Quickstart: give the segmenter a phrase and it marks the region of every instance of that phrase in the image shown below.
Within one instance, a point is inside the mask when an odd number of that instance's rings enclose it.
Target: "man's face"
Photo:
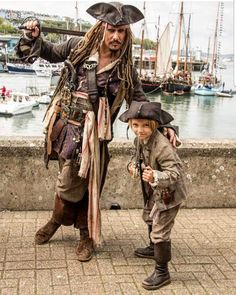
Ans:
[[[125,40],[126,36],[126,32],[128,27],[127,25],[117,26],[113,26],[109,24],[106,24],[105,29],[104,43],[111,51],[115,51],[120,50]]]

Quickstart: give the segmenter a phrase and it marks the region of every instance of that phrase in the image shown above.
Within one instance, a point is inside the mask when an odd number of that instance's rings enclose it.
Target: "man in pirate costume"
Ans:
[[[38,20],[33,19],[25,21],[22,26],[23,34],[17,45],[17,54],[24,60],[32,63],[39,57],[54,63],[64,61],[65,65],[62,71],[60,79],[44,118],[46,139],[45,144],[45,159],[46,163],[56,155],[59,162],[60,173],[57,179],[56,186],[55,202],[52,217],[47,224],[38,230],[35,236],[35,243],[40,244],[47,243],[61,225],[72,225],[80,230],[80,239],[76,252],[80,261],[87,261],[91,259],[96,245],[100,245],[101,221],[99,203],[99,198],[105,179],[109,157],[107,144],[112,138],[112,125],[124,100],[125,100],[128,108],[132,100],[142,101],[146,100],[137,72],[132,64],[132,34],[129,25],[142,19],[143,15],[137,8],[131,5],[124,5],[118,2],[98,3],[88,8],[87,12],[99,21],[87,32],[84,38],[74,37],[61,44],[53,44],[44,40],[40,33],[40,25]],[[172,128],[167,128],[170,139],[175,146],[175,133]]]

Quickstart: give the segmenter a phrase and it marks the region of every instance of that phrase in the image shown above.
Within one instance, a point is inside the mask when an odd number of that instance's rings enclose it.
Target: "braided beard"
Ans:
[[[116,50],[110,49],[110,58],[111,62],[112,62],[119,58],[120,54],[121,54],[121,50],[119,49]]]

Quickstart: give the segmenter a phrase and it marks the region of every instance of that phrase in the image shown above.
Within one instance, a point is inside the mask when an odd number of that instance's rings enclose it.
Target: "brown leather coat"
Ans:
[[[156,129],[146,144],[141,144],[141,150],[143,158],[143,162],[146,166],[150,166],[154,171],[155,169],[158,177],[157,184],[158,185],[151,188],[150,184],[143,182],[145,185],[145,189],[149,194],[153,194],[157,208],[162,211],[176,206],[183,202],[187,196],[187,192],[184,173],[183,165],[176,151],[165,136],[164,136]],[[137,140],[135,140],[136,145]],[[166,201],[165,196],[167,199]]]

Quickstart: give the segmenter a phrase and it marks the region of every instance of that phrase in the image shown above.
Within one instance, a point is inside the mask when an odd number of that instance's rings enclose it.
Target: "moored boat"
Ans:
[[[144,29],[146,25],[145,17],[142,26],[142,35],[141,40],[140,53],[138,58],[139,62],[139,77],[142,85],[143,91],[147,94],[157,93],[157,92],[161,91],[161,87],[162,79],[166,71],[170,66],[169,54],[170,50],[170,42],[169,38],[170,32],[170,21],[167,25],[159,40],[159,36],[160,16],[158,20],[157,39],[155,51],[155,56],[148,54],[147,56],[143,56],[144,46]],[[145,1],[143,9],[145,14]]]
[[[51,76],[53,71],[60,71],[63,66],[63,63],[49,63],[49,62],[42,60],[44,59],[40,59],[36,61],[32,66],[35,71],[37,76],[42,77],[49,77]]]
[[[162,91],[163,95],[168,96],[174,95],[175,96],[181,96],[187,93],[182,90],[175,90],[177,91],[169,92],[163,91],[163,93]]]
[[[51,102],[51,98],[49,94],[50,93],[42,93],[40,97],[38,99],[39,104],[49,104]]]
[[[189,51],[188,44],[189,46],[190,26],[190,16],[189,18],[188,31],[185,42],[185,55],[184,66],[185,67],[181,68],[180,63],[180,57],[181,39],[184,29],[182,28],[183,24],[183,2],[181,2],[180,7],[179,17],[178,34],[177,57],[176,55],[176,66],[174,70],[170,67],[169,71],[166,71],[165,76],[162,83],[162,91],[169,94],[170,95],[174,94],[175,95],[181,95],[190,93],[192,85],[191,72],[190,64],[188,63],[189,55]],[[176,37],[174,34],[174,38]]]
[[[6,63],[7,69],[8,69],[8,73],[13,74],[25,74],[29,75],[27,74],[33,75],[31,74],[36,74],[35,70],[33,69],[32,65],[28,64],[14,63]]]
[[[212,87],[212,88],[201,85],[196,87],[195,86],[194,92],[195,94],[205,96],[215,96],[216,94],[219,90],[219,88],[216,88]]]
[[[217,93],[223,92],[224,87],[224,83],[222,84],[220,79],[218,79],[217,70],[218,72],[219,67],[220,45],[219,38],[219,34],[223,25],[222,23],[223,19],[223,3],[218,3],[216,22],[214,37],[213,49],[212,56],[211,66],[210,68],[210,63],[207,62],[199,78],[199,84],[195,86],[194,92],[198,95],[209,96],[213,96],[217,95]]]
[[[170,78],[165,81],[163,81],[162,86],[162,91],[167,93],[168,92],[171,94],[181,93],[183,94],[187,94],[191,92],[191,83],[187,83],[189,82],[183,80],[183,81],[172,78]]]
[[[226,91],[228,92],[224,91],[219,91],[215,93],[217,94],[215,95],[222,97],[233,97],[232,91]]]
[[[151,93],[155,93],[161,91],[161,82],[156,81],[152,81],[146,80],[141,79],[142,87],[144,91],[146,94]]]
[[[0,103],[0,115],[9,116],[19,115],[22,114],[26,113],[31,112],[34,106],[36,106],[36,102],[32,100],[30,100],[30,96],[28,94],[24,93],[16,92],[12,92],[10,98]]]

